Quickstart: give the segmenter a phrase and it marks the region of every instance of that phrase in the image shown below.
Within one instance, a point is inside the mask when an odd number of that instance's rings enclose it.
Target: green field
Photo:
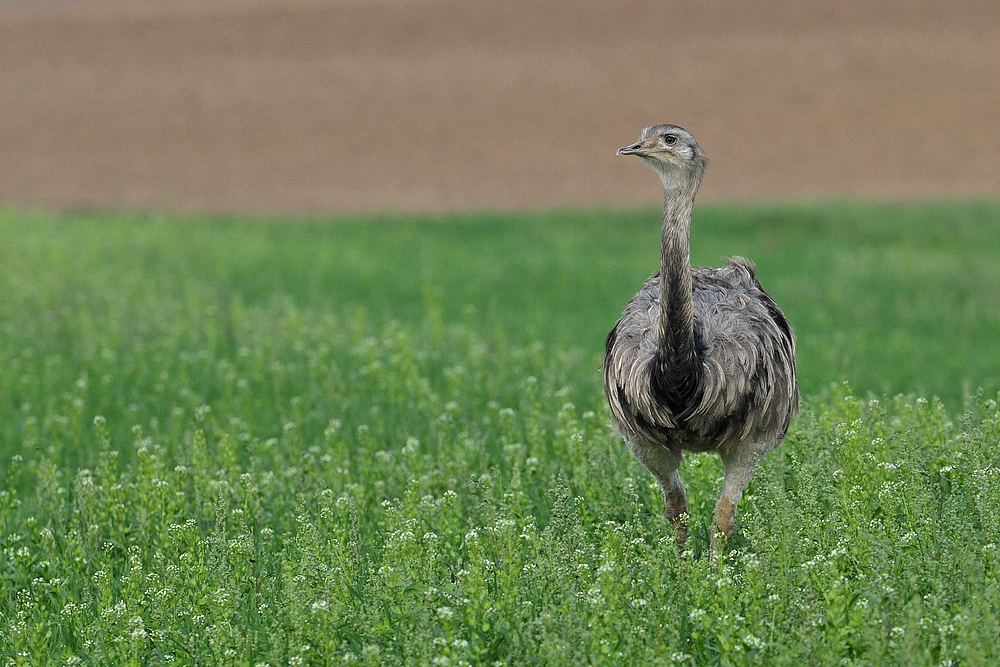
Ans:
[[[699,208],[693,224],[692,260],[718,266],[728,254],[746,255],[797,330],[803,407],[784,444],[765,461],[741,503],[736,534],[721,564],[707,563],[709,521],[722,476],[717,456],[689,456],[682,470],[692,511],[689,555],[676,554],[657,486],[610,430],[599,379],[603,340],[627,300],[657,266],[657,211],[324,220],[202,219],[149,215],[0,213],[0,665],[463,665],[580,664],[791,665],[979,665],[1000,663],[1000,407],[1000,205],[985,203],[906,205],[848,204]]]

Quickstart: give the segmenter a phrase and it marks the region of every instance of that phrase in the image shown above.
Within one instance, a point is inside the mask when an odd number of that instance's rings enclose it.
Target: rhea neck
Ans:
[[[677,169],[668,171],[657,169],[664,187],[664,204],[661,243],[660,323],[657,362],[660,389],[672,408],[683,409],[697,384],[699,365],[696,357],[694,340],[690,251],[690,228],[692,211],[702,174],[700,169],[690,172]]]

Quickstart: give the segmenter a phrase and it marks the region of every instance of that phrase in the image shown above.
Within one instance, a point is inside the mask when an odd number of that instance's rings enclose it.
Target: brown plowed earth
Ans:
[[[996,197],[1000,186],[1000,5],[992,0],[891,3],[770,0],[762,2],[588,2],[517,0],[271,0],[76,0],[0,0],[0,202],[55,209],[106,208],[306,214],[352,211],[522,209],[656,204],[659,186],[635,159],[615,158],[614,149],[633,141],[642,124],[671,121],[694,131],[711,159],[702,198],[743,201],[853,197],[880,198]]]

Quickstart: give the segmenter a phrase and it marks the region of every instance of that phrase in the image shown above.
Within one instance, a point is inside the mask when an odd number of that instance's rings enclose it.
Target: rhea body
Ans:
[[[712,558],[734,531],[736,508],[759,460],[782,441],[799,403],[795,372],[795,345],[792,330],[782,311],[757,281],[753,264],[742,258],[732,258],[723,269],[690,266],[690,225],[694,201],[707,164],[706,156],[691,133],[675,125],[655,125],[643,129],[638,142],[618,150],[618,155],[637,155],[660,176],[664,191],[660,268],[631,300],[607,338],[604,365],[604,386],[616,430],[622,435],[635,457],[651,472],[663,489],[667,517],[673,525],[677,544],[682,548],[687,538],[687,505],[684,485],[678,473],[685,451],[720,453],[724,468],[723,490],[716,507],[712,535]]]

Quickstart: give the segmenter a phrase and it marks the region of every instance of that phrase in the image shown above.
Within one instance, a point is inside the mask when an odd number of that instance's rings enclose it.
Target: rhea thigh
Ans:
[[[687,512],[685,489],[682,481],[678,473],[678,469],[683,459],[682,455],[661,446],[637,438],[627,442],[635,458],[646,467],[662,487],[666,504],[666,511],[669,518],[673,519],[682,514]]]
[[[734,531],[736,509],[760,459],[767,450],[748,442],[721,453],[724,470],[723,490],[716,507],[716,524],[720,532],[726,537],[730,537]]]

